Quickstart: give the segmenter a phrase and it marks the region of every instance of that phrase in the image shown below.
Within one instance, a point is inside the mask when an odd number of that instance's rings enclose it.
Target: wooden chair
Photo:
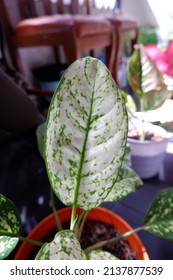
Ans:
[[[109,20],[112,25],[112,27],[114,34],[114,40],[115,38],[116,42],[114,45],[113,59],[112,74],[117,84],[121,87],[121,82],[119,79],[119,71],[121,63],[123,53],[123,49],[126,49],[126,55],[129,56],[131,55],[134,49],[135,44],[139,43],[138,42],[138,25],[136,21],[130,18],[124,17],[122,15],[116,14],[114,12],[115,8],[114,6],[113,10],[108,12],[107,8],[102,7],[102,18]],[[90,5],[91,1],[87,1],[87,13],[91,15],[92,13],[92,8]]]
[[[126,55],[129,56],[131,55],[134,49],[134,47],[138,42],[138,26],[135,20],[130,19],[120,16],[116,15],[114,16],[107,17],[107,18],[111,23],[114,28],[115,35],[116,39],[116,43],[115,48],[116,49],[114,59],[112,74],[115,80],[120,87],[121,87],[121,82],[119,79],[119,74],[118,74],[121,62],[123,48],[126,43],[128,45],[128,49]]]
[[[62,14],[67,7],[63,6],[63,1],[58,0],[54,5],[50,0],[15,0],[11,1],[7,0],[0,0],[0,15],[4,23],[6,35],[11,57],[14,65],[18,71],[22,72],[22,62],[18,51],[20,48],[44,46],[51,46],[55,48],[62,45],[65,53],[67,64],[70,64],[80,57],[83,51],[87,51],[94,50],[98,48],[106,48],[106,62],[107,66],[112,73],[113,69],[113,60],[115,48],[115,42],[112,30],[112,26],[108,20],[96,16],[86,15]],[[12,23],[9,12],[12,3],[17,7],[19,17],[18,22]],[[77,1],[72,0],[69,9],[69,13],[77,13],[77,8],[79,8]],[[89,13],[89,1],[85,0],[86,13]],[[38,10],[38,4],[40,4],[40,8]]]

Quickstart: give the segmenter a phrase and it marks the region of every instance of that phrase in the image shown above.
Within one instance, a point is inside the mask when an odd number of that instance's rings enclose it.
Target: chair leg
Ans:
[[[114,72],[114,62],[116,54],[116,41],[115,32],[112,32],[111,38],[109,46],[106,47],[106,65],[110,71],[114,79],[115,79]]]
[[[118,78],[119,65],[121,54],[121,46],[122,48],[121,36],[119,32],[115,29],[114,28],[114,33],[116,38],[115,41],[115,51],[114,55],[113,70],[113,76],[118,86],[120,86],[119,77]]]
[[[67,64],[69,65],[81,57],[81,51],[79,47],[79,43],[74,31],[70,32],[69,33],[67,39],[64,39],[63,46],[65,54],[67,60]]]
[[[20,56],[19,51],[17,48],[13,47],[14,48],[10,48],[10,51],[9,49],[11,60],[13,65],[16,70],[17,71],[23,75],[24,75],[24,70],[22,65]]]

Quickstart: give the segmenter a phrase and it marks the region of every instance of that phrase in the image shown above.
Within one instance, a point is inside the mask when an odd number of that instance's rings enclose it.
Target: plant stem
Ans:
[[[82,217],[83,218],[78,231],[78,240],[80,241],[82,233],[85,223],[86,220],[88,215],[88,211],[83,211],[82,214],[83,214]]]
[[[63,228],[57,213],[55,205],[54,196],[52,189],[51,187],[50,189],[50,194],[51,200],[51,204],[53,212],[57,227],[58,231],[61,231]]]
[[[30,239],[20,236],[18,238],[23,242],[31,243],[32,244],[36,246],[40,246],[39,247],[43,246],[44,242],[42,242]]]
[[[76,218],[76,204],[73,204],[72,209],[71,219],[70,228],[71,230],[75,230],[74,229]]]
[[[137,116],[133,114],[133,113],[128,107],[127,110],[131,115],[132,117],[140,121],[141,123],[141,134],[139,138],[140,141],[144,141],[145,139],[145,134],[144,125],[144,121],[143,117],[142,120]],[[137,133],[138,135],[138,130],[136,126],[132,120],[133,119],[128,120],[130,121],[133,127]]]
[[[132,119],[133,118],[139,120],[140,122],[140,118],[138,116],[134,115],[132,111],[127,107],[127,110],[132,117],[131,119],[130,117],[129,120],[130,122],[137,134],[137,136],[139,132],[136,126],[132,120]]]
[[[28,237],[24,237],[16,234],[10,233],[9,233],[5,235],[13,238],[19,238],[20,241],[25,242],[32,244],[36,246],[40,246],[39,247],[43,246],[44,242],[39,241],[27,238]]]
[[[142,118],[141,124],[142,126],[140,139],[138,140],[143,141],[145,140],[145,136],[144,125],[144,121]]]
[[[143,226],[139,227],[135,228],[137,229],[133,229],[127,232],[122,234],[123,235],[119,235],[108,240],[105,240],[97,243],[90,246],[85,249],[86,252],[93,250],[99,249],[106,245],[107,245],[118,240],[129,236],[135,233],[136,232],[137,232],[144,229],[145,227],[146,226]]]

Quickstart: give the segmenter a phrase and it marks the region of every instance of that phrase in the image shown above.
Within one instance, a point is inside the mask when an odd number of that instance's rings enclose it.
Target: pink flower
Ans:
[[[168,44],[167,49],[164,51],[163,51],[156,45],[152,45],[152,44],[144,46],[145,50],[145,51],[150,58],[155,61],[156,65],[160,71],[161,73],[166,74],[169,76],[173,77],[173,40],[170,40]]]

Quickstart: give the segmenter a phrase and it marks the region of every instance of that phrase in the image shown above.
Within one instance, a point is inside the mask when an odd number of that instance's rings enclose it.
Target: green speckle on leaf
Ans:
[[[64,79],[60,82],[61,86],[57,88],[50,106],[47,123],[46,142],[45,149],[46,165],[51,185],[55,193],[65,205],[76,204],[81,208],[87,210],[96,207],[104,201],[117,179],[118,174],[122,164],[121,160],[124,154],[128,127],[128,121],[124,99],[121,93],[118,89],[110,73],[104,64],[98,59],[87,57],[76,61],[68,68],[64,75]],[[66,186],[70,186],[67,192]]]
[[[150,208],[145,218],[144,223],[147,227],[146,229],[150,232],[169,240],[173,240],[173,188],[169,188],[162,191],[160,191],[154,199]]]
[[[17,236],[20,235],[21,231],[21,223],[19,215],[17,210],[16,207],[12,201],[1,194],[0,195],[0,244],[0,259],[6,258],[14,248],[18,242],[18,238],[11,237],[8,235],[12,234]]]

